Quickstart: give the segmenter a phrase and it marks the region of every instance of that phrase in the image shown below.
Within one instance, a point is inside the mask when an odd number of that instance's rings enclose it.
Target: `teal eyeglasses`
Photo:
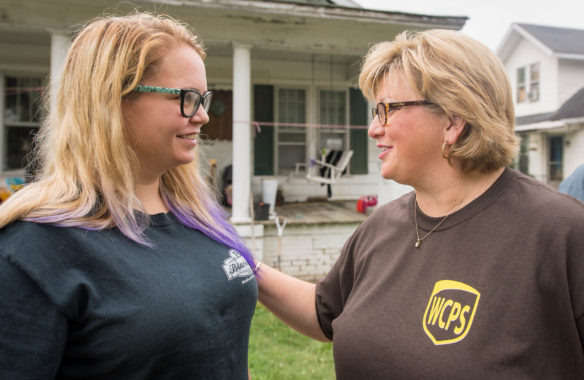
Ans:
[[[196,90],[192,89],[178,89],[143,85],[139,85],[134,88],[135,92],[158,93],[163,93],[180,95],[180,105],[181,113],[184,117],[189,118],[196,114],[201,103],[205,112],[208,112],[212,98],[212,91],[207,91],[203,94]]]

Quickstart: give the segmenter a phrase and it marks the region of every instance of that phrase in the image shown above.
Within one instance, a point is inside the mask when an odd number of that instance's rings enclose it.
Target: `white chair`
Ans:
[[[333,150],[324,155],[322,160],[311,159],[309,164],[301,163],[296,163],[296,169],[294,174],[299,175],[301,166],[306,168],[306,179],[310,181],[321,183],[323,185],[327,184],[327,193],[328,197],[332,197],[331,185],[337,182],[347,167],[353,154],[353,150],[341,151],[335,151]]]
[[[333,184],[337,182],[347,167],[353,154],[352,150],[342,151],[342,152],[335,165],[321,160],[311,160],[311,164],[312,168],[308,168],[306,177],[308,180],[326,184]],[[335,162],[333,157],[331,162]],[[335,151],[329,152],[334,154]]]

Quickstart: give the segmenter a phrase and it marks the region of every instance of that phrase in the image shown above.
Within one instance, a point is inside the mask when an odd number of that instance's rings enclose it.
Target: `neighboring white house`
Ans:
[[[513,24],[497,49],[497,53],[504,64],[512,84],[516,114],[516,133],[521,137],[522,143],[518,164],[520,170],[555,187],[584,161],[584,30],[525,24]]]

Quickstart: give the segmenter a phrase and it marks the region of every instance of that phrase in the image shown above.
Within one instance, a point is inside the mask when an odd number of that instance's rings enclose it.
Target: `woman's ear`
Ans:
[[[461,117],[457,115],[453,115],[448,118],[449,124],[445,130],[444,140],[448,145],[452,145],[456,142],[459,137],[463,132],[466,124],[466,121],[461,118]]]

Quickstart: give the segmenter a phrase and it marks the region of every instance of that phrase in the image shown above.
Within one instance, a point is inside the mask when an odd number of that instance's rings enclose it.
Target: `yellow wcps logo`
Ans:
[[[477,308],[480,297],[480,293],[472,287],[460,282],[449,280],[442,280],[435,284],[426,309],[424,314],[423,325],[425,332],[436,345],[452,344],[460,341],[465,338],[471,327]]]

